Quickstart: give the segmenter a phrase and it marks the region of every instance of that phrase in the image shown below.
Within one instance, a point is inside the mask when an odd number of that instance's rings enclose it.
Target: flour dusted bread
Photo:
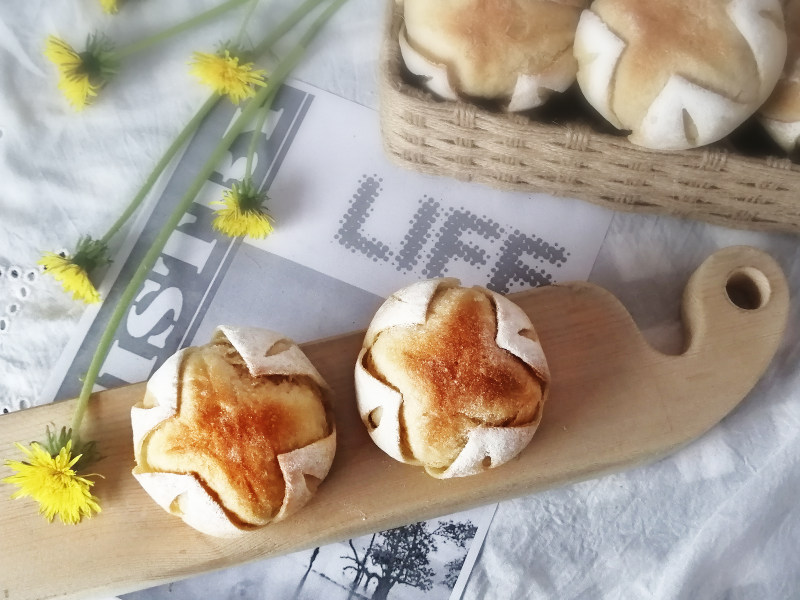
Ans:
[[[505,297],[480,287],[464,288],[457,279],[441,278],[418,282],[396,292],[379,308],[368,329],[355,369],[356,396],[360,415],[373,440],[382,450],[399,461],[423,466],[432,477],[444,478],[471,475],[500,465],[517,455],[530,441],[540,421],[549,383],[549,373],[544,354],[527,314]]]
[[[186,348],[172,356],[149,380],[144,399],[131,410],[136,465],[132,474],[160,506],[202,532],[217,536],[234,536],[282,519],[304,506],[329,470],[335,451],[335,433],[325,383],[297,345],[277,333],[259,329],[220,327],[206,346]]]
[[[685,149],[717,141],[731,132],[758,109],[771,93],[783,68],[786,55],[786,36],[780,0],[595,0],[581,16],[576,35],[574,49],[578,64],[577,80],[584,95],[599,113],[617,128],[630,131],[629,141],[642,146],[657,149]]]
[[[563,91],[574,82],[577,65],[572,53],[572,45],[580,11],[588,3],[584,0],[402,0],[404,25],[398,38],[404,62],[411,72],[422,77],[430,91],[446,99],[486,99],[499,101],[510,111],[526,110],[541,105],[553,91]]]
[[[786,0],[785,15],[788,44],[787,56],[784,69],[771,95],[759,112],[760,121],[771,136],[786,152],[800,151],[800,0]]]

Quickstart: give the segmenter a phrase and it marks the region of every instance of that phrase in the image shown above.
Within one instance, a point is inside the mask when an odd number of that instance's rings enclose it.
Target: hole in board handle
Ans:
[[[745,310],[756,310],[766,305],[770,299],[771,289],[768,278],[759,270],[752,267],[743,267],[732,272],[727,280],[725,290],[729,300],[736,306]]]

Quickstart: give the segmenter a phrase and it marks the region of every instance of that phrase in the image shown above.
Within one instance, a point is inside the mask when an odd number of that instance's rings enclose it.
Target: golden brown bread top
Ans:
[[[761,114],[767,118],[790,123],[800,121],[800,0],[788,0],[785,9],[786,26],[788,46],[786,64],[783,73],[770,97],[760,110]]]
[[[611,107],[622,123],[639,123],[671,75],[677,74],[698,85],[741,103],[749,104],[757,101],[760,77],[754,56],[747,42],[726,12],[729,2],[720,0],[596,0],[590,7],[605,23],[613,33],[627,44],[618,65]]]
[[[468,433],[477,425],[516,426],[529,424],[538,420],[542,399],[542,385],[534,372],[517,357],[498,347],[495,340],[497,327],[494,306],[489,296],[478,288],[439,288],[431,302],[425,325],[389,328],[378,335],[367,356],[366,368],[376,376],[399,390],[403,396],[401,419],[405,426],[407,450],[418,461],[433,469],[444,469],[450,465],[466,443]]]
[[[286,487],[277,460],[278,455],[303,447],[326,436],[329,429],[321,391],[310,379],[280,376],[252,377],[237,352],[224,336],[217,336],[209,345],[188,350],[181,367],[178,413],[160,424],[145,440],[142,459],[152,470],[179,473],[194,473],[233,518],[244,524],[259,525],[268,523],[281,507]]]
[[[419,52],[434,62],[447,65],[453,86],[469,95],[491,98],[509,96],[513,93],[517,74],[540,73],[565,55],[571,59],[572,43],[583,0],[405,0],[405,26],[409,43]]]

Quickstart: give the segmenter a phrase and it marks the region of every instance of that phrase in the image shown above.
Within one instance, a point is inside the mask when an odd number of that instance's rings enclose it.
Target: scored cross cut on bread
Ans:
[[[404,18],[398,39],[403,60],[409,71],[422,78],[426,87],[440,97],[452,100],[460,98],[499,101],[507,111],[523,111],[542,105],[553,92],[563,92],[574,82],[577,66],[571,49],[579,15],[588,0],[401,0]]]
[[[772,92],[783,67],[786,54],[786,34],[780,0],[596,0],[581,15],[575,38],[574,50],[578,65],[577,79],[583,95],[600,114],[618,129],[628,131],[630,142],[654,149],[686,149],[714,142],[729,134],[755,112]]]
[[[383,451],[401,462],[423,466],[431,476],[442,478],[472,475],[500,465],[516,456],[530,441],[541,420],[550,381],[545,356],[528,316],[507,298],[480,287],[464,288],[457,279],[442,278],[418,282],[396,292],[379,308],[368,329],[355,369],[356,396],[360,415],[372,439]]]
[[[327,385],[296,344],[271,331],[248,328],[219,327],[208,345],[183,349],[171,357],[148,381],[144,399],[131,410],[135,460],[134,476],[160,506],[202,532],[218,536],[236,535],[283,519],[300,509],[313,496],[317,483],[326,477],[335,453],[336,438]]]

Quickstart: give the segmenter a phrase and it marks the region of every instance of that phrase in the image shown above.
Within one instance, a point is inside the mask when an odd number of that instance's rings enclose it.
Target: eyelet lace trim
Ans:
[[[0,345],[7,336],[14,329],[16,320],[24,311],[27,304],[35,294],[36,287],[41,279],[44,269],[40,266],[24,267],[16,265],[6,265],[0,264]],[[28,398],[8,395],[0,392],[0,414],[5,414],[30,407],[32,403]]]

